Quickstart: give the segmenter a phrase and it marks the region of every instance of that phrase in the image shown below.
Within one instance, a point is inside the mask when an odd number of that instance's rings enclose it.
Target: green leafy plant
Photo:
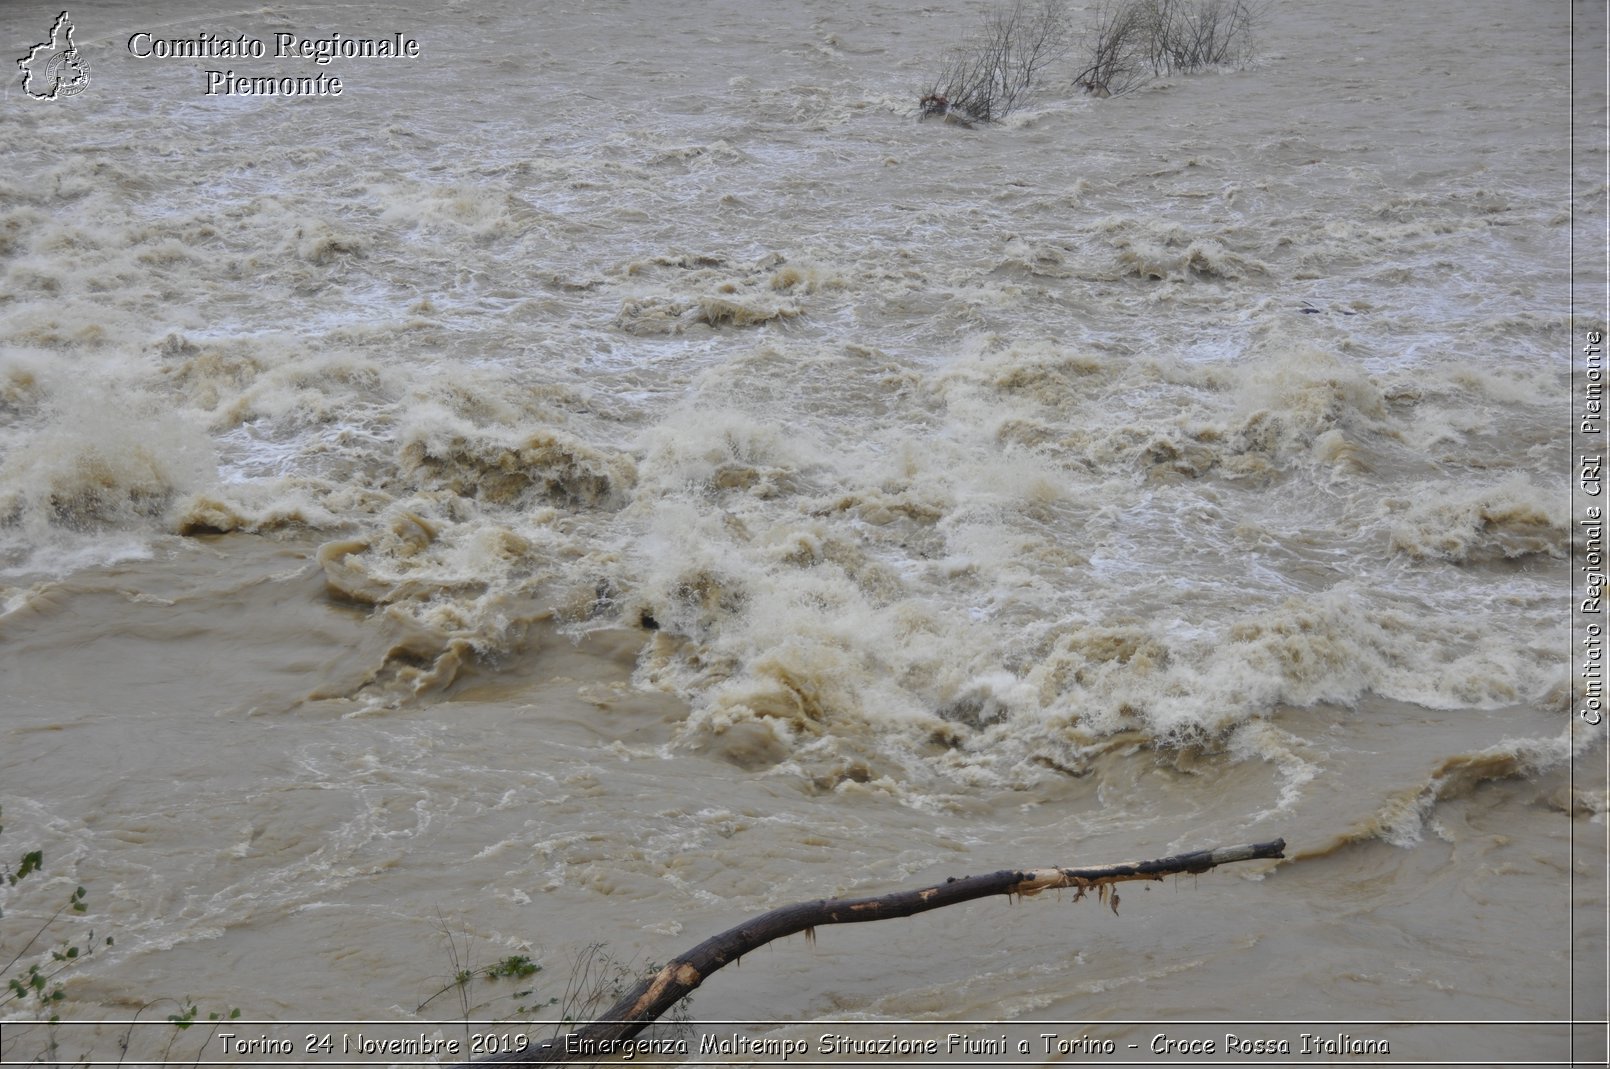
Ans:
[[[178,1007],[177,1011],[166,1016],[168,1023],[172,1026],[159,1060],[164,1063],[175,1062],[174,1049],[182,1034],[198,1022],[199,1008],[190,998],[179,1000],[168,998],[160,998],[144,1004],[133,1014],[124,1033],[118,1038],[120,1054],[117,1064],[122,1065],[129,1052],[140,1015],[155,1007],[170,1003]],[[241,1009],[233,1008],[225,1012],[210,1012],[205,1019],[214,1025],[197,1049],[193,1063],[199,1065],[204,1051],[216,1034],[219,1025],[228,1020],[238,1019],[241,1015]]]
[[[616,957],[603,943],[590,943],[575,952],[563,989],[558,994],[542,995],[532,980],[545,967],[526,953],[510,954],[488,964],[475,965],[472,937],[456,933],[439,917],[439,929],[446,940],[451,971],[448,980],[415,1008],[420,1013],[440,998],[451,997],[468,1033],[471,1020],[531,1020],[544,1011],[552,1011],[551,1030],[555,1037],[597,1017],[640,980],[659,971],[659,964],[636,965],[633,961]],[[674,1031],[686,1029],[691,1021],[690,999],[684,999],[661,1027]],[[483,986],[509,980],[510,985],[487,993]]]
[[[456,1001],[459,1015],[465,1024],[467,1036],[472,1019],[523,1017],[557,1003],[555,998],[539,999],[534,985],[525,983],[542,970],[543,966],[524,953],[510,954],[487,965],[475,965],[473,942],[469,935],[456,935],[451,927],[439,915],[438,926],[447,943],[451,972],[450,977],[444,985],[419,1003],[415,1012],[422,1012],[440,997],[450,996]],[[501,988],[486,998],[481,995],[480,985],[513,980],[512,989]]]
[[[59,1053],[55,1027],[60,1021],[58,1006],[66,997],[61,975],[93,954],[98,947],[113,945],[110,935],[99,942],[91,929],[80,938],[56,939],[62,917],[87,913],[87,888],[79,885],[54,907],[30,908],[23,896],[42,883],[31,883],[19,890],[19,886],[44,874],[44,852],[38,848],[23,852],[14,864],[0,859],[0,882],[5,886],[4,907],[0,909],[0,980],[5,985],[0,992],[0,1011],[30,1008],[46,1030],[45,1055],[53,1061]],[[33,1029],[13,1026],[5,1030],[8,1047]],[[8,1052],[0,1045],[0,1058]]]
[[[173,1048],[181,1034],[197,1023],[199,1008],[189,997],[179,1001],[179,1012],[168,1014],[167,1019],[174,1027],[163,1053],[163,1062],[171,1061]],[[238,1008],[232,1008],[226,1013],[210,1012],[205,1020],[214,1025],[197,1050],[194,1064],[200,1065],[202,1054],[207,1046],[216,1035],[220,1024],[227,1020],[239,1019],[241,1012]],[[126,1054],[127,1046],[126,1039],[123,1048]]]
[[[0,883],[5,891],[0,909],[0,1011],[30,1008],[38,1020],[38,1026],[8,1024],[0,1033],[0,1058],[11,1059],[24,1037],[39,1027],[46,1029],[43,1047],[35,1061],[57,1062],[64,1060],[56,1028],[61,1022],[59,1007],[67,998],[62,974],[89,959],[98,949],[114,946],[113,936],[98,937],[91,928],[78,937],[61,937],[59,933],[63,919],[89,913],[88,890],[81,884],[53,906],[36,906],[23,897],[44,886],[45,859],[42,848],[24,851],[14,864],[0,858]],[[171,1061],[178,1038],[196,1022],[201,1011],[191,999],[184,999],[167,1019],[173,1026],[161,1059]],[[207,1014],[214,1028],[195,1053],[197,1063],[222,1021],[240,1017],[239,1008]],[[118,1042],[123,1055],[127,1055],[139,1013],[173,999],[158,999],[142,1007]]]

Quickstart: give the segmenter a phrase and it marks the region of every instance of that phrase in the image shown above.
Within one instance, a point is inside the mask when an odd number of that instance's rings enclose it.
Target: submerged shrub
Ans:
[[[1063,0],[1016,1],[989,11],[977,33],[946,54],[921,103],[923,118],[940,116],[966,123],[998,121],[1021,105],[1042,79],[1047,66],[1066,52],[1069,38],[1069,22]]]
[[[1091,95],[1110,96],[1132,90],[1154,77],[1193,72],[1212,66],[1247,62],[1252,53],[1258,10],[1249,0],[1103,0],[1096,8],[1078,49],[1083,66],[1074,83]]]
[[[1072,52],[1079,68],[1073,83],[1088,94],[1105,97],[1130,91],[1157,77],[1198,71],[1213,66],[1245,63],[1253,52],[1255,27],[1262,10],[1257,0],[1097,0],[1083,29],[1075,34],[1063,0],[1013,0],[986,13],[978,30],[946,54],[920,101],[920,118],[938,118],[963,125],[999,121],[1021,106],[1046,81],[1049,67]]]

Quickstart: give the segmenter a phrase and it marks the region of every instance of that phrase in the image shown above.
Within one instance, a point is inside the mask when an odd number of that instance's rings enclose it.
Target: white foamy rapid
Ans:
[[[261,760],[220,779],[168,754],[86,809],[35,734],[0,766],[6,815],[70,838],[77,879],[116,869],[129,959],[208,968],[190,948],[249,932],[239,956],[269,954],[273,926],[371,924],[375,943],[395,942],[442,889],[421,850],[462,867],[448,894],[501,940],[498,911],[537,905],[589,926],[612,895],[638,903],[633,932],[667,936],[784,890],[804,898],[964,865],[1057,863],[1075,838],[1127,855],[1281,833],[1317,867],[1376,839],[1427,857],[1461,819],[1502,829],[1494,780],[1522,784],[1511,807],[1602,821],[1603,799],[1560,795],[1562,769],[1596,737],[1568,735],[1567,282],[1570,205],[1564,197],[1568,11],[1501,4],[1273,4],[1254,61],[1099,101],[1053,87],[1004,124],[977,130],[912,120],[923,77],[977,14],[966,6],[715,3],[678,15],[636,1],[549,10],[495,0],[437,8],[73,8],[93,87],[59,107],[0,97],[0,571],[3,638],[42,666],[82,641],[84,686],[21,673],[19,725],[59,727],[149,685],[152,732],[191,731],[216,762],[250,736]],[[422,42],[419,62],[339,61],[343,96],[318,100],[202,96],[203,61],[133,59],[122,41],[160,21],[171,34],[404,30]],[[1159,1000],[1138,1016],[1203,1016],[1187,978],[1234,975],[1244,944],[1230,936],[1185,967],[1055,984],[1048,957],[946,996],[871,977],[838,1010],[901,1016],[1121,1013],[1119,987],[1143,979]],[[188,809],[228,790],[229,810],[130,842],[109,806],[150,814],[172,775]],[[146,844],[227,854],[226,875],[169,883]],[[1363,966],[1342,1015],[1398,1006],[1396,981]],[[1428,1016],[1490,1010],[1487,989],[1406,1011]],[[349,1012],[390,1014],[413,1004],[374,983]],[[1463,976],[1484,952],[1436,949],[1430,970]],[[8,7],[7,41],[35,36],[42,10]],[[80,1001],[123,999],[114,959]],[[148,660],[103,652],[151,636]],[[1509,1016],[1545,1017],[1546,990]],[[1412,901],[1401,923],[1436,928]],[[709,804],[681,798],[691,775]]]

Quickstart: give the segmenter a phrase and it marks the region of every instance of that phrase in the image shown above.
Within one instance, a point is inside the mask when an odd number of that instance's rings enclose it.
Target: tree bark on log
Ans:
[[[598,1019],[567,1035],[531,1044],[523,1050],[506,1052],[459,1067],[490,1063],[530,1065],[577,1061],[612,1053],[612,1046],[636,1036],[721,967],[776,939],[829,924],[859,923],[907,916],[992,895],[1029,896],[1051,889],[1074,888],[1076,902],[1092,889],[1117,912],[1119,897],[1111,885],[1130,880],[1160,880],[1170,875],[1204,872],[1227,862],[1284,858],[1284,839],[1269,842],[1189,852],[1149,861],[1080,868],[1057,867],[999,871],[984,875],[950,879],[934,886],[870,897],[820,900],[784,906],[760,915],[700,943],[636,985]]]

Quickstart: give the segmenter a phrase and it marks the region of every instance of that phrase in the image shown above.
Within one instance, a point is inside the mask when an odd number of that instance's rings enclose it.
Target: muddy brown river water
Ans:
[[[0,850],[45,849],[45,873],[1,894],[8,926],[82,883],[105,946],[65,976],[61,1050],[117,1060],[117,1022],[163,996],[244,1014],[208,1058],[333,1063],[332,1043],[467,1036],[460,1002],[431,998],[455,968],[523,952],[544,963],[527,1002],[560,995],[573,956],[597,940],[623,961],[661,961],[750,915],[796,900],[877,893],[1006,867],[1095,864],[1284,836],[1288,859],[1123,890],[1122,904],[996,900],[779,943],[710,978],[693,999],[692,1064],[775,1064],[783,1041],[845,1064],[1548,1063],[1603,1057],[1605,997],[1605,737],[1573,717],[1571,430],[1571,228],[1603,234],[1603,186],[1570,188],[1573,38],[1584,43],[1577,121],[1603,125],[1603,5],[1290,0],[1263,11],[1254,60],[1099,101],[1052,86],[1002,123],[979,130],[913,120],[926,75],[978,17],[965,3],[512,3],[217,6],[106,1],[70,9],[89,87],[61,102],[0,95]],[[273,59],[275,33],[415,38],[418,58]],[[206,95],[208,69],[342,79],[339,98]],[[185,59],[130,50],[134,33],[159,41],[260,37],[268,58]],[[0,15],[11,51],[47,35],[57,10],[13,2]],[[7,1005],[3,1056],[31,1059],[49,1035]],[[172,1030],[140,1026],[128,1059],[156,1060]],[[1586,138],[1575,166],[1602,183],[1604,144]],[[939,1053],[866,1054],[891,1036]],[[168,1056],[197,1057],[193,1031]]]

